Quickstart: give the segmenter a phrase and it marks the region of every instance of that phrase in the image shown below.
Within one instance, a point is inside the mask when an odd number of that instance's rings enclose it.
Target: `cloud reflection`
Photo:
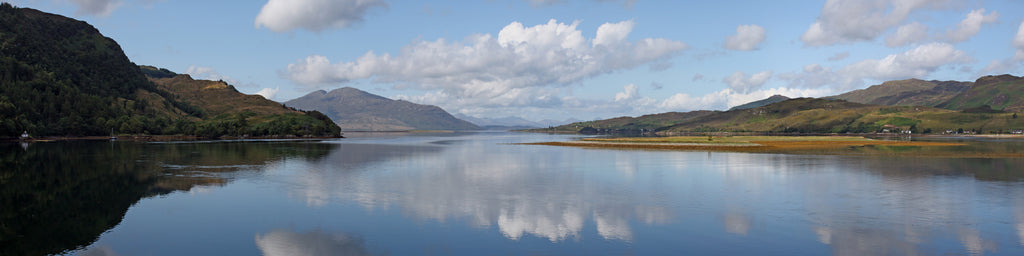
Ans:
[[[496,225],[499,232],[509,239],[517,240],[528,234],[556,242],[577,238],[588,223],[594,225],[603,239],[629,241],[634,238],[630,220],[635,219],[649,225],[669,222],[674,215],[664,204],[651,201],[662,196],[651,195],[649,191],[638,191],[618,182],[625,176],[631,176],[638,172],[636,160],[627,155],[612,159],[621,167],[632,168],[620,173],[612,170],[595,172],[558,164],[585,156],[573,151],[553,151],[559,154],[524,154],[517,152],[525,147],[494,147],[491,141],[468,140],[455,146],[362,145],[345,145],[319,162],[302,162],[307,165],[290,167],[304,172],[292,178],[293,190],[290,194],[301,198],[313,207],[322,207],[336,200],[357,202],[368,210],[400,205],[403,212],[417,218],[444,221],[451,219],[468,219],[475,226],[483,228]],[[600,173],[612,175],[613,183],[585,178]]]
[[[345,145],[319,161],[299,161],[285,165],[290,170],[299,170],[298,175],[289,176],[293,195],[319,208],[334,203],[355,202],[369,210],[395,208],[414,218],[439,221],[464,220],[479,228],[493,228],[508,239],[519,240],[529,235],[555,242],[578,239],[589,226],[601,239],[631,242],[641,236],[637,225],[659,226],[674,223],[688,225],[707,220],[718,221],[718,232],[773,239],[777,231],[764,228],[781,226],[806,231],[809,237],[829,246],[835,255],[919,254],[942,235],[950,235],[964,247],[960,253],[982,254],[996,249],[1000,233],[981,228],[987,220],[979,220],[973,209],[992,201],[978,202],[977,198],[999,198],[986,193],[1002,193],[974,181],[983,180],[1019,179],[1010,171],[969,171],[971,166],[1020,166],[1019,160],[993,159],[934,159],[725,153],[651,152],[570,149],[504,145],[495,147],[493,141],[468,139],[442,145],[426,143],[411,145]],[[1006,207],[1009,222],[1024,223],[1024,200]],[[1018,224],[1010,228],[1024,246],[1024,225]],[[1008,186],[1015,193],[1024,194],[1024,188]],[[679,232],[709,232],[708,230],[683,230]],[[676,212],[685,209],[685,217]]]
[[[337,233],[333,234],[320,231],[313,231],[301,233],[283,230],[275,230],[265,234],[257,234],[255,237],[255,243],[264,256],[295,256],[318,255],[373,255],[368,250],[363,239],[343,233]]]

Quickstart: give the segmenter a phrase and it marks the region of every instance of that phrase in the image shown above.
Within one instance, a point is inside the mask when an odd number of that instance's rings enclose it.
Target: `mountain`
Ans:
[[[942,108],[960,110],[981,108],[989,108],[1009,112],[1019,112],[1024,110],[1024,78],[1010,75],[991,76],[982,77],[976,80],[970,88],[938,106]]]
[[[280,103],[272,101],[258,95],[249,95],[241,93],[233,86],[223,81],[193,80],[189,75],[177,74],[165,69],[159,69],[149,66],[140,66],[141,69],[160,90],[168,92],[176,99],[192,107],[187,109],[195,112],[195,125],[176,121],[175,125],[182,125],[181,132],[209,137],[250,135],[255,136],[280,135],[339,135],[341,130],[328,116],[316,111],[305,112],[286,107]]]
[[[26,8],[18,8],[3,2],[0,6],[0,138],[13,138],[27,131],[32,136],[107,136],[111,134],[148,134],[199,135],[209,137],[252,135],[336,135],[341,131],[329,118],[317,112],[302,112],[291,110],[278,113],[265,113],[255,110],[255,106],[284,109],[282,105],[261,99],[238,100],[242,95],[226,84],[219,86],[226,92],[202,91],[211,94],[200,97],[186,90],[165,84],[159,85],[149,79],[171,79],[178,75],[165,69],[137,66],[128,59],[117,42],[104,36],[88,23],[57,15]],[[219,105],[195,101],[204,97],[230,105],[231,110],[215,109]]]
[[[130,130],[138,127],[121,127],[133,120],[139,122],[167,117],[151,111],[144,105],[136,104],[137,92],[156,93],[156,89],[129,60],[115,41],[102,35],[92,26],[84,22],[27,8],[17,8],[4,2],[0,7],[0,137],[14,137],[26,131],[33,135],[109,135],[110,130]]]
[[[770,97],[762,100],[761,100],[748,103],[730,108],[729,111],[735,110],[739,110],[755,108],[767,105],[784,101],[788,100],[791,98],[781,95],[774,95]]]
[[[906,79],[908,80],[889,81],[863,89],[853,91],[834,96],[828,98],[875,105],[906,106],[923,106],[934,107],[939,105],[966,91],[972,87],[972,82],[948,81],[927,81],[916,79]]]
[[[285,105],[301,109],[321,111],[333,119],[343,130],[380,131],[432,130],[479,130],[480,127],[469,122],[456,118],[447,112],[436,106],[417,104],[401,100],[393,100],[349,87],[345,87],[328,92],[323,90],[316,91],[296,99],[285,102]]]
[[[461,114],[455,114],[454,116],[460,119],[465,120],[478,126],[486,128],[505,128],[522,129],[543,127],[543,125],[537,122],[530,121],[522,118],[509,116],[510,117],[496,118],[479,118]]]
[[[578,132],[586,128],[589,128],[586,133],[625,133],[629,134],[636,133],[648,132],[674,125],[678,123],[713,114],[720,112],[718,111],[703,111],[681,112],[670,112],[657,114],[645,115],[638,117],[620,117],[602,120],[576,122],[558,126],[531,130],[537,132]]]

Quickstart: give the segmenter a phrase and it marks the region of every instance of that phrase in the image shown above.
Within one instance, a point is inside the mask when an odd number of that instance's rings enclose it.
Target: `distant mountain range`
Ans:
[[[313,92],[299,98],[284,102],[288,106],[308,110],[316,110],[324,113],[336,122],[344,131],[397,131],[420,130],[480,130],[480,127],[469,122],[456,118],[444,110],[436,106],[418,104],[402,100],[393,100],[349,87],[345,87],[328,92],[323,90]]]
[[[673,112],[635,117],[625,117],[574,123],[551,128],[531,130],[541,132],[626,133],[656,132],[666,134],[681,132],[769,132],[792,133],[863,133],[886,132],[935,133],[957,132],[980,133],[986,132],[999,133],[1019,132],[1024,129],[1024,117],[1017,116],[1024,108],[1024,78],[1010,75],[980,77],[974,82],[909,80],[891,81],[864,89],[820,99],[810,98],[785,99],[777,96],[736,107],[726,111],[696,111],[681,113]]]
[[[539,121],[532,121],[517,117],[489,118],[479,118],[461,114],[455,114],[456,117],[470,122],[486,129],[519,129],[538,128],[562,125],[582,121],[577,119],[572,118],[560,121],[556,120],[547,119]]]

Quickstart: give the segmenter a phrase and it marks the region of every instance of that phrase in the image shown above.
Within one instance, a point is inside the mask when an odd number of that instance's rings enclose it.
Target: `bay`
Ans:
[[[163,143],[105,142],[61,142],[0,145],[0,207],[0,255],[605,255],[737,255],[1024,255],[1024,159],[905,157],[878,155],[813,155],[595,149],[523,145],[517,143],[572,140],[579,136],[483,132],[479,133],[379,134],[340,140],[316,141],[243,141]],[[1021,140],[960,139],[968,145],[947,150],[976,150],[1011,151],[1024,149]]]

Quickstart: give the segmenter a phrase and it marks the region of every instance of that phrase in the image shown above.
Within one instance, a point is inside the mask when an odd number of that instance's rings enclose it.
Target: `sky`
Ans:
[[[440,106],[449,112],[484,118],[518,117],[530,120],[590,120],[678,111],[721,110],[778,94],[793,97],[828,96],[889,81],[907,79],[974,81],[983,75],[1024,74],[1024,4],[1023,0],[878,0],[682,1],[621,0],[491,0],[469,1],[324,0],[201,1],[182,0],[14,0],[12,4],[84,20],[118,42],[129,58],[137,64],[161,67],[199,79],[224,80],[243,92],[282,102],[316,91],[352,87],[390,98]]]

